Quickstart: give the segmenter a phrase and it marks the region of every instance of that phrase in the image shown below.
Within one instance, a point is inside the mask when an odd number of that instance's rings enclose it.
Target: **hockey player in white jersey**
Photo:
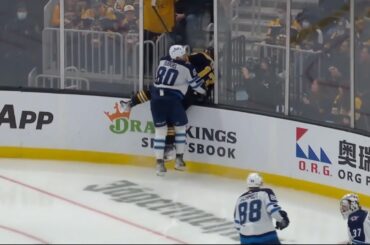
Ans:
[[[263,181],[260,175],[256,173],[251,173],[247,178],[247,183],[248,191],[241,195],[238,199],[235,207],[234,216],[234,220],[236,228],[239,231],[241,244],[280,244],[277,234],[276,229],[280,229],[281,230],[285,228],[289,225],[289,219],[286,212],[282,210],[273,191],[267,188],[261,188],[263,184]],[[276,227],[273,223],[272,219],[276,219]]]
[[[343,216],[343,218],[347,220],[349,239],[349,244],[370,244],[370,216],[368,211],[362,209],[359,203],[359,199],[356,194],[350,193],[343,196],[340,202],[340,211]]]
[[[169,56],[161,58],[154,83],[150,88],[151,100],[150,99],[152,116],[155,126],[154,151],[155,149],[157,175],[163,176],[166,171],[164,163],[164,157],[165,141],[167,134],[167,124],[175,126],[175,140],[176,152],[175,169],[180,170],[185,170],[185,163],[183,159],[183,155],[185,150],[186,138],[186,126],[188,120],[183,103],[184,99],[189,87],[201,94],[207,93],[202,87],[204,81],[198,77],[195,69],[186,59],[186,51],[184,47],[180,45],[172,45],[169,50]]]

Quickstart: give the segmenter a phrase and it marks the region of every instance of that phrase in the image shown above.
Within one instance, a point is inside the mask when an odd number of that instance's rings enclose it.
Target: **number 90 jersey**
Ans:
[[[278,204],[276,197],[274,193],[271,189],[265,188],[258,188],[250,190],[239,197],[236,204],[234,215],[234,219],[235,225],[237,229],[242,235],[247,236],[251,236],[260,235],[274,231],[276,230],[271,218],[275,218],[280,222],[282,218],[278,211],[282,209]]]
[[[167,56],[161,59],[158,67],[156,72],[156,76],[154,86],[158,88],[164,88],[181,91],[182,94],[185,95],[188,89],[189,85],[194,89],[196,89],[202,85],[203,81],[198,77],[195,68],[191,64],[181,60],[174,60]]]

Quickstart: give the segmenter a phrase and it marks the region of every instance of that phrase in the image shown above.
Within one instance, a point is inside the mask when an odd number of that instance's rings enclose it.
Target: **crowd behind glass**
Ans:
[[[351,109],[351,76],[350,63],[351,51],[350,32],[352,23],[350,23],[350,4],[348,0],[313,0],[306,6],[299,7],[298,11],[291,15],[290,35],[289,40],[292,52],[314,54],[307,58],[303,58],[300,73],[290,77],[291,89],[289,98],[291,102],[290,115],[306,120],[346,127],[350,127]],[[65,29],[118,33],[124,36],[139,33],[139,0],[64,0],[65,15],[61,18],[59,1],[47,0],[3,0],[0,9],[0,55],[1,87],[21,88],[28,87],[31,69],[42,71],[43,55],[43,31],[46,27],[59,28],[63,19]],[[255,1],[247,0],[220,0],[218,6],[220,15],[218,23],[214,23],[213,0],[157,0],[159,14],[163,14],[161,23],[151,23],[150,13],[144,11],[144,39],[155,42],[165,32],[172,42],[189,45],[194,52],[199,52],[215,44],[209,31],[213,31],[212,25],[216,25],[216,30],[220,30],[220,41],[225,33],[222,29],[222,12],[226,21],[231,21],[227,15],[233,3],[237,2],[236,8],[244,9],[252,8]],[[284,97],[286,69],[284,55],[280,56],[258,52],[258,55],[251,55],[238,64],[237,74],[240,78],[235,86],[223,86],[230,82],[220,70],[218,79],[220,95],[227,94],[232,96],[228,101],[220,99],[219,103],[241,109],[245,108],[264,112],[281,114]],[[355,37],[354,42],[355,72],[355,84],[354,88],[355,100],[355,128],[370,132],[370,0],[355,0]],[[267,27],[262,39],[253,41],[253,45],[257,44],[261,47],[277,50],[286,45],[286,11],[287,1],[279,0],[271,0],[276,16],[268,20]],[[227,53],[233,52],[233,47],[227,50],[227,45],[220,43],[218,53],[219,60],[225,59]],[[90,88],[91,92],[99,93],[99,88],[109,86],[105,84]],[[128,96],[134,91],[130,88],[121,91],[122,95]],[[112,93],[117,93],[117,88],[110,84]],[[54,2],[51,8],[44,8],[49,2]],[[249,40],[248,34],[238,33]],[[148,50],[154,54],[155,50]]]

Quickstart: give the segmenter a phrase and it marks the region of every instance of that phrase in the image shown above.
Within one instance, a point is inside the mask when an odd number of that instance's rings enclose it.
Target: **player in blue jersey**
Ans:
[[[198,93],[191,89],[188,89],[187,93],[183,101],[183,105],[186,111],[191,105],[195,104],[200,105],[204,104],[209,103],[213,100],[214,84],[216,78],[214,73],[213,62],[214,52],[212,46],[203,51],[186,55],[186,61],[191,63],[194,67],[197,72],[199,77],[204,80],[203,88],[208,92],[206,96],[198,94]],[[123,111],[129,112],[132,108],[140,104],[147,102],[151,100],[151,94],[149,89],[145,89],[135,93],[129,100],[120,100],[121,106]],[[168,130],[167,134],[165,151],[164,156],[165,161],[175,160],[176,156],[176,149],[174,145],[175,137],[175,131],[172,125],[168,125]]]
[[[184,47],[180,45],[172,45],[169,50],[169,56],[162,57],[156,72],[156,77],[154,82],[150,89],[151,100],[150,101],[152,115],[155,126],[155,132],[154,147],[156,159],[156,167],[157,175],[163,176],[167,170],[164,164],[164,153],[168,124],[175,126],[175,140],[176,152],[175,169],[180,170],[185,170],[185,163],[183,159],[186,141],[186,127],[188,120],[183,103],[183,101],[188,90],[189,86],[197,92],[204,95],[207,92],[202,88],[203,80],[198,76],[194,67],[186,60],[186,51]]]
[[[235,207],[234,216],[234,221],[236,228],[240,234],[240,238],[241,244],[280,244],[276,229],[282,230],[289,225],[289,219],[286,212],[282,210],[273,191],[267,188],[261,188],[263,184],[263,181],[260,175],[256,173],[251,173],[247,178],[247,183],[248,191],[241,195],[238,199]],[[276,225],[274,226],[272,218],[276,220]]]
[[[350,241],[348,242],[351,244],[370,244],[370,216],[368,211],[362,209],[359,203],[359,197],[355,194],[352,193],[344,195],[340,202],[340,211],[344,219],[348,220],[347,224],[348,226],[348,232]]]

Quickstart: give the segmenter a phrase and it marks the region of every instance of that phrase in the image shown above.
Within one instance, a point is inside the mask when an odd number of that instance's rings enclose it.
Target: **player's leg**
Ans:
[[[167,172],[164,162],[165,138],[166,140],[167,131],[167,127],[166,125],[161,127],[157,127],[156,126],[155,131],[154,148],[156,160],[156,171],[158,176],[163,176],[165,172]]]
[[[166,169],[164,163],[164,157],[165,141],[167,133],[167,124],[166,120],[168,107],[166,101],[162,99],[151,99],[151,110],[154,123],[155,127],[155,131],[154,148],[156,160],[156,171],[158,176],[163,176],[167,170]]]
[[[186,142],[186,127],[185,125],[183,126],[176,126],[175,129],[176,133],[175,138],[176,154],[175,169],[180,171],[184,171],[186,167],[186,165],[183,159],[184,154],[185,150]]]
[[[166,140],[166,145],[164,155],[164,160],[166,161],[170,161],[175,159],[175,154],[176,149],[174,143],[175,145],[175,127],[172,125],[168,125],[168,128]]]
[[[245,236],[241,234],[240,237],[241,244],[281,244],[279,239],[278,238],[276,231],[274,231],[262,235],[250,236]]]
[[[184,151],[185,153],[186,139],[186,126],[188,122],[188,119],[183,105],[182,102],[177,100],[172,103],[172,110],[169,118],[169,122],[174,124],[175,126],[175,131],[176,135],[175,136],[176,156],[175,169],[180,170],[180,171],[185,170],[186,165],[183,159]]]

